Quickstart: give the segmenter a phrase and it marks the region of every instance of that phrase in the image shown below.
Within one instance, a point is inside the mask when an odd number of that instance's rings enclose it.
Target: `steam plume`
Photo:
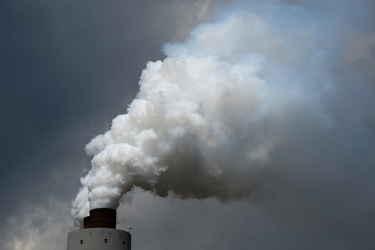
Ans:
[[[113,120],[111,130],[94,138],[86,147],[87,154],[93,155],[92,168],[81,181],[83,186],[73,203],[72,214],[76,221],[82,220],[90,209],[101,207],[117,208],[121,197],[136,186],[160,196],[172,194],[182,199],[215,197],[222,201],[250,198],[256,194],[268,172],[275,168],[273,157],[288,139],[288,126],[295,126],[298,117],[319,130],[330,131],[336,124],[329,110],[329,103],[339,87],[332,72],[366,56],[366,49],[374,44],[375,37],[365,37],[363,45],[359,48],[350,43],[337,48],[329,40],[336,35],[334,22],[323,23],[301,6],[281,3],[252,6],[243,5],[240,11],[235,7],[224,16],[215,22],[201,25],[194,29],[186,42],[165,44],[164,51],[166,57],[163,61],[149,62],[141,75],[140,90],[135,100],[130,104],[126,114],[120,115]]]

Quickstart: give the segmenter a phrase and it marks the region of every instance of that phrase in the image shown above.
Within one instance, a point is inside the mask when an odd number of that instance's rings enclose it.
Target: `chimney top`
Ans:
[[[115,229],[116,227],[116,210],[107,208],[96,208],[98,209],[94,209],[90,210],[90,216],[84,218],[84,228],[111,228]]]

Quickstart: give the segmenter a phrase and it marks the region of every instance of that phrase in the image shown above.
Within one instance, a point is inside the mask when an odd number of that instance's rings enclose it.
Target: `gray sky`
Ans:
[[[80,186],[79,179],[90,167],[90,158],[85,155],[84,147],[92,137],[109,129],[111,121],[116,115],[126,112],[127,106],[137,93],[139,77],[147,62],[165,58],[160,50],[165,42],[186,39],[191,29],[201,22],[210,21],[227,10],[230,1],[185,1],[181,0],[139,1],[97,1],[71,0],[58,2],[44,1],[6,0],[0,2],[0,25],[2,33],[0,41],[0,109],[2,117],[0,125],[0,157],[2,161],[0,221],[2,226],[0,249],[22,250],[66,249],[66,234],[74,228],[70,214],[70,204]],[[237,249],[241,248],[262,249],[375,249],[375,215],[375,76],[373,71],[375,64],[375,21],[372,15],[375,7],[371,1],[360,1],[355,4],[348,1],[283,1],[303,8],[322,23],[329,20],[330,26],[320,33],[323,47],[318,49],[337,55],[329,71],[334,82],[341,86],[321,104],[336,124],[333,130],[323,130],[315,126],[315,122],[300,116],[285,117],[285,145],[272,155],[273,170],[267,178],[256,202],[240,201],[223,204],[213,199],[199,201],[157,197],[136,189],[131,203],[123,201],[118,210],[121,229],[132,227],[133,249]],[[342,37],[333,38],[328,34],[333,26]],[[240,5],[252,9],[252,3]],[[301,113],[298,107],[294,107],[296,115]]]

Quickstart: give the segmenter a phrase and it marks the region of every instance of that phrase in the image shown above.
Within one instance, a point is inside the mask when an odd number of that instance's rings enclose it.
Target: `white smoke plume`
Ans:
[[[296,117],[320,131],[329,131],[336,127],[330,104],[341,87],[334,72],[365,58],[375,41],[375,36],[357,32],[349,25],[341,25],[346,31],[335,29],[339,26],[334,19],[318,19],[317,15],[323,15],[300,5],[279,2],[270,4],[236,5],[216,21],[198,26],[184,43],[167,43],[163,50],[166,56],[165,60],[148,63],[141,76],[139,93],[129,106],[126,114],[119,115],[113,120],[111,130],[94,138],[86,147],[87,154],[93,155],[92,168],[81,180],[83,186],[72,205],[72,215],[76,222],[82,221],[90,209],[102,207],[117,208],[120,198],[136,186],[160,196],[173,195],[181,199],[193,198],[200,199],[214,197],[222,201],[255,198],[269,172],[280,171],[272,158],[290,137],[290,127],[296,127]],[[345,44],[334,46],[338,34],[347,35]],[[358,37],[358,42],[351,42],[349,38]]]

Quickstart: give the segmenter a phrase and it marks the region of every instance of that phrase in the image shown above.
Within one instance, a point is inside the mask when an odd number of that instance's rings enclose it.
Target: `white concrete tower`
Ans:
[[[100,208],[98,209],[94,209],[90,211],[90,216],[84,219],[84,229],[73,231],[68,234],[67,246],[67,250],[131,250],[131,234],[128,232],[122,230],[116,229],[116,210],[104,208]]]

